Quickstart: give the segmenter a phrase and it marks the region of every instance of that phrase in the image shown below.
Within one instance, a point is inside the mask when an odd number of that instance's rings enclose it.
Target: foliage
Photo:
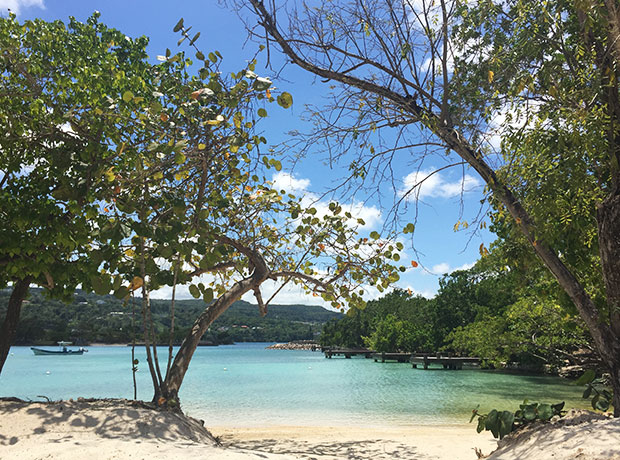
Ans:
[[[327,322],[323,327],[320,341],[323,346],[340,346],[357,348],[367,346],[378,351],[414,351],[429,350],[433,348],[433,336],[430,305],[428,300],[419,296],[413,296],[402,290],[396,290],[377,300],[370,301],[363,310],[359,309],[350,312],[344,317],[336,321]]]
[[[479,264],[471,269],[454,272],[441,278],[439,291],[436,297],[431,299],[411,295],[406,291],[396,290],[377,300],[369,302],[364,310],[353,312],[335,323],[326,323],[321,338],[322,345],[357,346],[368,345],[375,349],[381,348],[385,351],[417,351],[436,352],[446,347],[452,348],[446,340],[451,332],[457,328],[462,328],[489,314],[496,314],[505,311],[507,305],[514,301],[513,276],[509,273],[496,273]]]
[[[155,396],[177,401],[177,394],[197,343],[209,327],[236,299],[253,290],[262,315],[272,299],[262,300],[261,285],[268,280],[286,284],[291,282],[337,306],[364,307],[362,287],[369,284],[383,290],[398,279],[398,269],[389,262],[398,260],[402,246],[376,234],[360,239],[356,230],[365,223],[333,201],[325,214],[303,204],[299,198],[273,187],[264,175],[269,169],[281,170],[281,162],[260,151],[267,139],[255,133],[256,122],[267,115],[266,105],[273,102],[286,109],[294,102],[290,94],[277,92],[269,79],[256,75],[254,59],[238,72],[222,72],[220,52],[203,53],[196,44],[200,34],[191,35],[181,19],[175,28],[191,51],[167,52],[151,65],[144,51],[147,39],[133,40],[99,23],[95,14],[86,24],[36,21],[19,25],[14,16],[2,22],[3,108],[8,110],[1,119],[10,135],[1,147],[4,174],[2,182],[4,226],[0,259],[6,266],[0,284],[4,285],[26,265],[37,283],[43,280],[50,286],[70,275],[72,283],[57,283],[67,296],[79,281],[84,289],[103,295],[113,292],[118,299],[129,299],[131,293],[140,290],[143,333]],[[162,286],[189,285],[190,294],[207,302],[184,339],[173,363],[171,348],[165,372],[160,370],[155,343],[159,340],[148,293]],[[170,306],[170,346],[174,340],[175,299]],[[29,217],[30,208],[37,211],[41,221]],[[76,270],[53,266],[59,260]],[[22,165],[34,168],[25,175]],[[37,238],[52,248],[51,252]]]
[[[587,2],[517,0],[466,2],[375,2],[371,8],[361,1],[321,1],[295,10],[281,23],[276,15],[279,5],[250,0],[262,32],[285,53],[289,61],[329,81],[335,91],[329,107],[315,110],[316,130],[302,139],[310,146],[324,140],[331,159],[345,157],[350,160],[351,180],[392,178],[393,160],[407,154],[402,162],[422,170],[431,148],[438,145],[461,157],[451,165],[468,164],[484,179],[494,211],[492,218],[512,241],[525,243],[538,256],[579,313],[598,352],[610,372],[616,400],[615,416],[620,416],[620,251],[617,236],[620,232],[620,152],[617,129],[620,112],[619,82],[620,40],[618,3],[611,0]],[[424,132],[427,149],[416,149],[420,142],[419,131]],[[419,195],[419,183],[408,190],[409,196]],[[356,157],[345,156],[354,149]]]
[[[396,315],[390,314],[383,318],[379,319],[374,325],[374,329],[372,333],[369,337],[364,337],[364,342],[367,347],[378,352],[412,352],[418,349],[423,349],[424,337],[419,337],[425,332],[417,329],[413,323],[397,319]]]
[[[534,363],[542,363],[560,366],[571,359],[571,351],[588,346],[587,334],[578,318],[568,314],[558,305],[548,301],[546,302],[530,296],[525,296],[506,308],[500,315],[487,315],[463,327],[458,327],[449,334],[448,339],[454,349],[477,356],[482,356],[490,363],[498,367],[507,362]]]
[[[585,385],[586,387],[582,396],[584,400],[591,398],[591,404],[593,409],[603,411],[607,411],[611,405],[613,400],[613,394],[608,387],[608,379],[602,378],[596,378],[596,372],[592,370],[587,370],[575,383],[575,385]]]
[[[146,38],[132,39],[97,22],[96,14],[85,24],[72,19],[66,27],[62,22],[27,21],[22,25],[12,16],[0,20],[0,130],[6,134],[0,140],[0,256],[0,286],[28,277],[55,296],[68,296],[77,284],[89,276],[98,266],[88,257],[96,240],[95,230],[105,225],[106,217],[99,212],[102,200],[113,199],[114,187],[108,180],[108,172],[114,164],[121,175],[130,165],[120,156],[123,139],[133,137],[141,124],[123,106],[116,103],[129,88],[140,87],[150,67],[146,62]]]
[[[78,290],[70,303],[46,298],[40,289],[32,289],[23,308],[15,339],[15,344],[54,343],[60,340],[69,340],[81,344],[93,342],[104,343],[130,343],[135,333],[139,342],[143,323],[139,317],[134,330],[132,326],[131,306],[112,296],[100,296]],[[234,342],[268,342],[313,339],[327,320],[343,316],[342,314],[326,310],[318,306],[296,305],[271,305],[269,315],[261,317],[255,305],[238,300],[219,317],[201,339],[214,344]],[[176,306],[174,344],[178,346],[204,307],[203,300],[178,300]],[[170,324],[168,300],[152,299],[151,304],[153,321],[159,345],[167,343]],[[4,312],[9,294],[8,290],[0,290],[0,315]],[[131,299],[129,303],[138,303],[139,299]]]
[[[477,431],[479,433],[485,430],[490,431],[495,438],[501,439],[506,435],[526,425],[537,421],[546,422],[550,421],[555,416],[561,417],[566,413],[563,410],[565,403],[547,404],[532,403],[525,400],[516,412],[492,410],[487,414],[480,414],[477,409],[473,409],[470,423],[478,416]]]

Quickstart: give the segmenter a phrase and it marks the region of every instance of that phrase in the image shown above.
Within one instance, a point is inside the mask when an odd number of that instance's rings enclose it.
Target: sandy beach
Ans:
[[[241,428],[209,427],[213,434],[219,437],[224,446],[246,449],[263,453],[275,453],[286,454],[288,458],[332,460],[347,459],[381,459],[475,460],[477,456],[474,450],[476,447],[486,454],[497,448],[497,442],[488,434],[477,434],[473,426],[414,426],[405,428],[397,427],[305,427],[283,426],[259,428]]]
[[[0,404],[0,460],[75,459],[101,460],[148,459],[296,460],[387,459],[416,460],[474,460],[478,458],[475,448],[486,456],[498,446],[488,433],[477,434],[472,426],[353,427],[271,426],[259,428],[211,427],[205,429],[200,421],[175,413],[155,411],[139,403],[123,400],[85,400],[44,403],[33,403],[16,400],[2,400]],[[580,421],[524,433],[512,440],[504,441],[504,449],[495,452],[489,459],[515,460],[527,458],[546,459],[577,459],[581,460],[620,459],[620,420],[601,417],[591,420],[587,417]]]

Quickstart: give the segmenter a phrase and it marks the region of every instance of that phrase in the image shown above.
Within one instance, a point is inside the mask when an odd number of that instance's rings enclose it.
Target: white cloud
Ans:
[[[22,7],[37,7],[45,9],[44,0],[0,0],[0,14],[6,14],[9,9],[16,14],[19,14]]]
[[[449,198],[458,196],[472,191],[476,188],[481,186],[481,181],[477,178],[469,174],[465,174],[459,179],[452,181],[446,179],[441,173],[437,173],[432,169],[414,171],[403,179],[403,188],[399,191],[399,195],[403,196],[407,195],[408,200],[413,201],[417,199],[432,198]]]
[[[278,172],[273,176],[272,181],[273,183],[272,188],[279,191],[284,190],[288,193],[299,194],[300,192],[305,193],[310,184],[310,179],[297,179],[292,175],[286,172]]]
[[[417,295],[430,299],[436,296],[436,290],[428,290],[430,289],[423,290],[419,290],[409,285],[407,285],[404,289],[404,290],[409,291],[412,295],[416,296]]]
[[[436,275],[441,275],[451,273],[458,270],[467,270],[471,268],[475,265],[475,262],[462,264],[461,266],[455,267],[451,267],[449,263],[445,262],[442,262],[431,267],[430,272]]]
[[[310,179],[301,178],[297,178],[286,172],[277,172],[272,178],[273,183],[272,188],[279,191],[284,190],[302,198],[300,203],[305,207],[314,207],[317,211],[317,217],[321,218],[332,213],[329,209],[329,202],[321,201],[318,195],[308,190],[311,183]],[[347,210],[353,216],[349,223],[353,227],[358,227],[359,230],[368,230],[376,227],[382,223],[382,212],[375,206],[368,206],[358,200],[350,203],[339,203],[345,213]],[[355,221],[359,218],[363,219],[366,224],[359,226]]]
[[[442,275],[451,271],[450,266],[448,263],[445,262],[434,265],[430,270],[433,274],[440,275]]]

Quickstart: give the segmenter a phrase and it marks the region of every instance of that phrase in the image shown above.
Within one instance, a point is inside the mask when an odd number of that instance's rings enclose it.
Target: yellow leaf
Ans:
[[[114,181],[116,177],[114,173],[114,169],[112,167],[107,170],[106,170],[104,174],[106,179],[108,182],[112,182]]]
[[[206,144],[203,143],[199,143],[198,145],[198,149],[201,150],[207,149],[206,148]]]
[[[132,280],[128,287],[128,288],[130,291],[134,291],[140,288],[143,284],[143,280],[141,277],[135,276]]]
[[[488,72],[488,79],[489,83],[492,83],[494,78],[494,72],[490,70]]]

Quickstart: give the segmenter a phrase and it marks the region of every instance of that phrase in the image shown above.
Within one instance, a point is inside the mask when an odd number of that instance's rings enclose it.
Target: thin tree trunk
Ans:
[[[31,280],[31,277],[27,277],[14,283],[12,292],[7,306],[7,310],[4,321],[0,330],[0,373],[1,373],[6,360],[15,335],[17,326],[20,316],[21,308],[23,301],[27,295]]]
[[[244,247],[236,242],[225,237],[221,237],[221,242],[232,246],[247,256],[250,260],[254,270],[251,276],[236,283],[213,303],[207,307],[197,319],[180,346],[170,369],[162,386],[162,395],[169,401],[175,403],[174,407],[180,410],[178,393],[191,360],[201,338],[212,323],[234,302],[240,299],[243,294],[259,287],[261,283],[267,279],[270,272],[263,258],[257,252]]]
[[[130,300],[132,307],[131,325],[132,329],[132,345],[131,352],[132,368],[133,390],[133,399],[137,401],[137,385],[136,374],[138,370],[135,355],[135,349],[136,345],[135,336],[135,304],[133,292]]]
[[[250,279],[246,279],[237,283],[223,295],[216,300],[213,304],[209,305],[197,319],[185,338],[176,354],[169,372],[165,379],[162,391],[165,398],[169,400],[178,401],[178,392],[188,369],[189,364],[201,338],[213,322],[234,302],[240,299],[242,295],[251,290],[255,283]]]
[[[174,337],[175,321],[175,311],[176,289],[177,284],[178,272],[180,261],[181,260],[177,260],[177,263],[174,268],[174,272],[172,294],[170,309],[170,322],[171,320],[170,329],[169,342],[168,359],[166,369],[166,378],[169,373],[172,362],[173,350]]]

